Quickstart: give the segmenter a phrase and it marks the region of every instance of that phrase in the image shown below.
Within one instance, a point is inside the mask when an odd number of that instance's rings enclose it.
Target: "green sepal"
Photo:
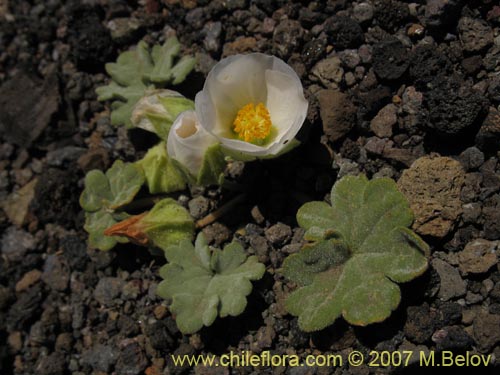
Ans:
[[[204,326],[210,326],[218,316],[222,317],[239,315],[245,310],[247,302],[246,297],[251,293],[252,287],[251,281],[260,279],[264,275],[265,269],[264,265],[258,262],[255,256],[248,257],[240,244],[234,241],[222,250],[215,249],[211,251],[202,232],[196,237],[195,246],[187,240],[166,249],[165,254],[169,263],[160,269],[160,276],[164,279],[157,288],[157,292],[161,297],[172,301],[170,308],[175,317],[177,325],[182,333],[187,334],[196,332]]]
[[[208,147],[203,157],[202,164],[197,176],[195,176],[183,165],[177,159],[172,159],[172,160],[177,168],[183,175],[189,185],[205,186],[214,185],[222,185],[224,181],[224,172],[227,164],[225,155],[222,151],[220,144],[215,144],[209,147]]]
[[[220,144],[215,144],[207,148],[202,161],[202,165],[196,179],[196,184],[200,186],[217,185],[222,185],[224,178],[224,172],[227,164],[226,162],[224,153],[222,151]]]
[[[137,225],[152,243],[165,251],[170,246],[175,245],[184,240],[192,241],[195,227],[193,219],[187,210],[173,199],[167,198],[157,203],[140,221]]]
[[[147,151],[145,157],[136,163],[143,169],[150,194],[171,193],[177,191],[184,190],[186,187],[186,181],[183,173],[180,172],[177,167],[167,154],[165,141],[160,143]]]

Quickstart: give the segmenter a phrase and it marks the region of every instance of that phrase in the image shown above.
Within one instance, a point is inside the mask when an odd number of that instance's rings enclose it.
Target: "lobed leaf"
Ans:
[[[128,215],[124,213],[118,214],[114,214],[107,212],[103,209],[95,212],[86,212],[85,215],[86,219],[84,228],[89,234],[89,245],[94,248],[105,251],[112,249],[118,242],[123,243],[129,242],[126,238],[117,236],[107,236],[103,234],[105,230],[119,221],[125,219]]]
[[[96,89],[98,100],[114,100],[112,104],[111,122],[114,126],[124,124],[127,128],[134,127],[130,119],[136,103],[148,92],[156,87],[162,87],[168,84],[176,85],[182,82],[194,67],[196,60],[191,57],[183,57],[175,65],[174,63],[180,51],[180,45],[176,37],[170,37],[163,46],[154,46],[150,52],[146,42],[140,41],[136,49],[121,53],[116,62],[106,64],[105,68],[112,80],[110,84]]]
[[[290,313],[299,317],[299,326],[306,331],[315,331],[330,325],[341,315],[351,324],[364,325],[385,320],[400,303],[400,290],[395,282],[406,282],[422,274],[427,268],[428,245],[408,228],[412,224],[413,216],[405,197],[398,191],[394,180],[384,178],[368,181],[365,176],[346,176],[335,184],[331,193],[331,206],[323,202],[310,202],[299,208],[296,221],[306,230],[305,238],[316,241],[302,251],[287,258],[284,263],[284,274],[299,285],[298,289],[290,294],[285,304]]]
[[[161,297],[172,300],[171,311],[175,314],[177,325],[182,333],[193,333],[205,326],[210,326],[217,317],[236,316],[243,312],[247,303],[246,296],[250,294],[252,287],[251,281],[261,279],[265,271],[264,265],[258,262],[255,256],[247,257],[241,245],[234,241],[222,250],[210,250],[203,234],[199,233],[194,246],[187,239],[175,246],[171,246],[165,250],[166,257],[169,263],[161,268],[160,275],[164,280],[159,284],[157,291]]]
[[[87,173],[85,180],[85,187],[80,197],[80,205],[86,212],[86,221],[84,228],[89,234],[89,244],[93,247],[103,250],[108,250],[115,246],[117,242],[127,242],[124,238],[119,239],[115,236],[111,237],[104,235],[104,230],[129,216],[125,213],[114,212],[131,202],[141,187],[144,182],[144,175],[141,168],[133,164],[127,163],[117,160],[109,170],[105,173],[99,170],[93,170]]]

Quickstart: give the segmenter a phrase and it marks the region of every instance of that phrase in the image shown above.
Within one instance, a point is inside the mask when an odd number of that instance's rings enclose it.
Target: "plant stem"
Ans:
[[[243,202],[247,197],[245,193],[242,193],[231,200],[224,204],[216,210],[212,212],[196,222],[196,228],[200,229],[214,222],[225,214],[230,211],[239,204]]]

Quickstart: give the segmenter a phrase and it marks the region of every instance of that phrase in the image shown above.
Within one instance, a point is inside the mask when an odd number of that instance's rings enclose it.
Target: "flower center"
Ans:
[[[268,137],[271,131],[272,123],[270,117],[269,111],[263,103],[259,103],[255,107],[253,103],[249,103],[239,110],[233,123],[234,127],[233,129],[240,139],[246,142],[256,142],[263,140]]]

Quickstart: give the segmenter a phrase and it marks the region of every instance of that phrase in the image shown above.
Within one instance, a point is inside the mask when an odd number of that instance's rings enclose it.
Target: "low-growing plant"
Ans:
[[[202,234],[198,234],[193,247],[194,232],[211,222],[247,196],[242,194],[195,223],[187,210],[174,200],[170,194],[194,186],[223,185],[224,170],[231,159],[245,161],[278,157],[299,144],[295,138],[306,117],[308,104],[304,96],[300,80],[292,68],[278,58],[258,53],[232,56],[216,64],[208,75],[205,85],[193,101],[172,90],[158,88],[163,85],[180,83],[193,66],[194,58],[182,58],[176,65],[172,64],[181,49],[176,38],[150,50],[141,41],[135,50],[122,53],[117,62],[106,67],[114,82],[97,90],[100,100],[114,99],[112,123],[139,127],[158,135],[159,143],[150,149],[142,159],[133,163],[116,162],[107,172],[92,171],[85,177],[85,187],[80,201],[85,213],[90,246],[105,250],[126,241],[162,249],[168,262],[159,272],[163,279],[158,288],[158,295],[171,301],[170,308],[182,333],[192,333],[212,324],[217,317],[236,316],[244,311],[253,280],[261,279],[266,269],[254,256],[248,257],[241,245],[234,241],[220,250],[210,248]],[[336,182],[331,191],[331,205],[325,202],[309,202],[300,208],[297,214],[298,224],[306,230],[305,238],[308,242],[299,253],[290,255],[283,264],[283,274],[298,287],[286,299],[286,309],[298,318],[299,327],[305,331],[315,331],[325,328],[341,316],[352,325],[364,325],[385,320],[399,304],[401,296],[398,283],[407,282],[423,273],[427,268],[428,245],[410,229],[413,218],[408,202],[391,179],[383,178],[370,181],[364,176],[347,176]],[[148,211],[133,215],[143,209],[143,201],[149,202]]]
[[[290,255],[285,261],[283,267],[284,275],[299,286],[286,300],[286,308],[293,315],[298,316],[299,327],[305,331],[318,331],[330,325],[341,315],[350,324],[362,326],[385,320],[398,305],[401,297],[397,283],[407,282],[422,274],[427,268],[428,245],[409,228],[413,221],[413,215],[405,196],[397,190],[396,182],[386,177],[369,181],[365,176],[345,176],[334,185],[331,192],[331,206],[325,202],[309,202],[302,206],[297,213],[297,220],[300,226],[306,230],[304,238],[310,242],[298,253]]]
[[[210,326],[217,317],[236,316],[243,312],[247,304],[247,296],[251,293],[253,280],[259,280],[264,275],[265,269],[264,265],[258,262],[256,256],[248,257],[240,244],[234,241],[225,246],[223,250],[215,249],[210,249],[203,234],[201,232],[197,237],[194,245],[188,240],[181,241],[178,245],[173,245],[165,249],[165,255],[168,263],[160,269],[160,275],[164,280],[159,284],[157,292],[161,297],[171,300],[170,310],[175,316],[176,322],[181,332],[186,334],[196,332],[204,326]]]

